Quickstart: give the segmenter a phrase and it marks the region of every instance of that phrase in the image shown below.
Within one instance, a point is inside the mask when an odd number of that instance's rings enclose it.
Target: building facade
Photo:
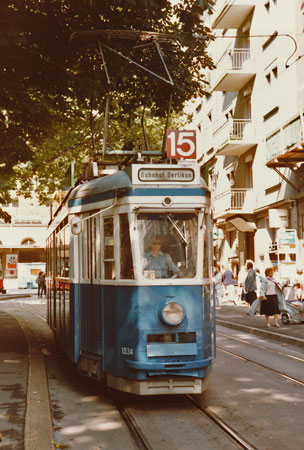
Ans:
[[[304,55],[304,6],[302,0],[217,0],[213,15],[207,19],[215,37],[208,50],[217,68],[207,74],[209,82],[209,94],[202,100],[196,100],[194,107],[194,123],[197,128],[199,137],[200,161],[212,192],[213,211],[215,228],[214,236],[215,258],[223,264],[229,263],[236,274],[249,259],[262,271],[269,265],[277,265],[283,278],[291,278],[297,266],[304,266]]]
[[[36,199],[26,199],[18,196],[11,204],[2,205],[4,211],[8,212],[11,216],[11,223],[5,223],[1,219],[0,224],[0,263],[1,273],[0,277],[3,281],[4,289],[25,288],[31,286],[35,286],[35,280],[40,270],[44,270],[45,266],[45,244],[47,225],[50,219],[50,208],[46,206],[40,206]]]

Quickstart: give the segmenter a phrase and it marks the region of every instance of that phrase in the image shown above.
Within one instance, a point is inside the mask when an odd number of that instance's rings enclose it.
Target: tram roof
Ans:
[[[93,179],[78,186],[72,191],[69,197],[69,201],[72,200],[86,197],[99,193],[112,191],[134,187],[135,183],[137,188],[146,188],[148,184],[151,186],[161,186],[174,184],[176,188],[181,187],[184,189],[196,186],[209,190],[205,182],[199,175],[199,167],[194,168],[191,166],[165,165],[158,164],[154,165],[134,165],[129,168],[117,172],[113,174],[98,178]],[[155,180],[146,179],[142,181],[139,176],[140,170],[150,171],[152,174],[162,170],[172,171],[176,171],[176,173],[185,174],[193,172],[193,180],[184,182],[185,180],[177,178],[173,181]]]
[[[73,190],[70,196],[69,200],[82,197],[96,193],[111,191],[124,188],[131,187],[132,183],[129,176],[126,172],[122,170],[114,174],[108,175],[100,178],[96,178],[78,186]]]

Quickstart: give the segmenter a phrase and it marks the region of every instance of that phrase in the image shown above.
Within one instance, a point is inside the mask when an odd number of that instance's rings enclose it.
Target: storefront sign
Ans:
[[[269,209],[268,213],[269,221],[269,227],[272,228],[288,228],[288,210],[286,209]]]
[[[279,230],[277,231],[277,235],[278,249],[281,250],[291,250],[291,249],[295,250],[296,248],[296,230],[292,229],[290,230]]]

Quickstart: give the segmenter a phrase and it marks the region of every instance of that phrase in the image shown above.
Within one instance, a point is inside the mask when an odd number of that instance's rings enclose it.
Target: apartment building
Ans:
[[[36,198],[30,198],[16,197],[12,203],[2,205],[3,210],[11,215],[11,223],[5,223],[1,218],[0,223],[0,280],[3,280],[4,289],[15,289],[20,288],[35,287],[35,280],[40,270],[45,270],[45,242],[47,230],[47,225],[50,219],[50,207],[46,206],[40,206]]]
[[[197,128],[202,173],[206,174],[212,192],[213,212],[215,228],[214,237],[215,258],[223,264],[230,263],[235,273],[250,259],[262,270],[271,264],[278,265],[282,278],[291,277],[297,265],[303,267],[304,263],[304,35],[304,2],[300,0],[217,0],[213,15],[207,19],[216,37],[208,48],[217,68],[207,74],[209,82],[209,95],[195,103],[194,123]]]

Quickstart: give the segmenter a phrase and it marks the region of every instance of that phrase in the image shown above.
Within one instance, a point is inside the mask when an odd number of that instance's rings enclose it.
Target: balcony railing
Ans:
[[[229,51],[228,54],[230,56],[231,62],[231,66],[230,70],[242,70],[244,66],[244,63],[250,59],[250,49],[235,49]]]
[[[230,119],[214,132],[214,147],[219,154],[224,155],[235,155],[239,156],[250,148],[257,143],[256,140],[256,136],[253,124],[251,119]]]
[[[228,48],[226,51],[217,63],[217,67],[212,76],[212,86],[214,90],[231,91],[239,91],[246,85],[255,74],[255,70],[253,66],[253,56],[251,50],[247,48]]]
[[[251,214],[253,211],[253,190],[250,188],[232,188],[216,196],[214,200],[214,214],[215,218],[228,216],[231,214],[240,213],[247,214]]]

